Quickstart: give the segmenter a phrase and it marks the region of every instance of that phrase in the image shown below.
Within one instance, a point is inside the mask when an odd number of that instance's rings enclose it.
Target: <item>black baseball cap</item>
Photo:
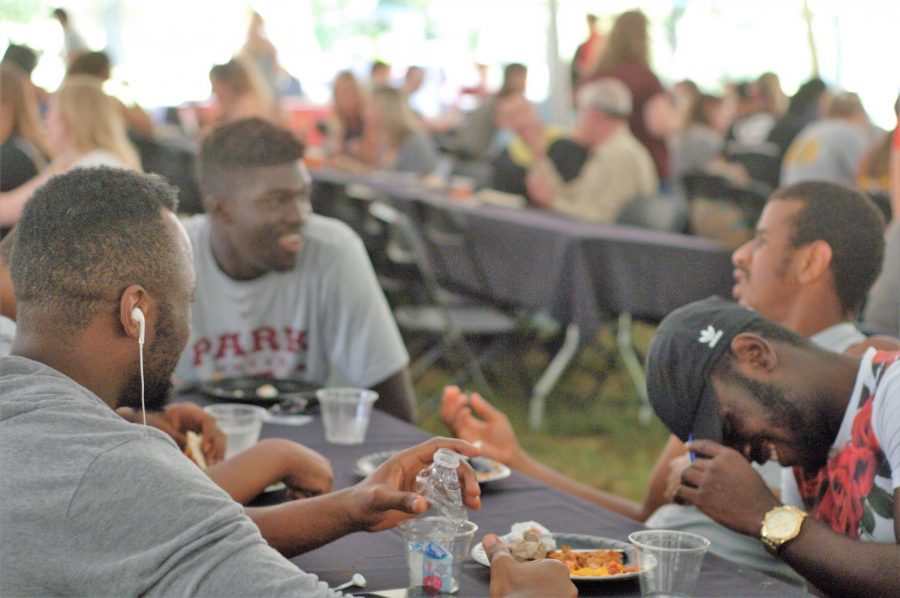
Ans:
[[[647,360],[647,387],[650,402],[658,416],[673,434],[685,442],[691,434],[696,439],[702,438],[722,441],[722,429],[717,401],[710,382],[710,371],[730,349],[731,339],[754,323],[764,319],[760,314],[737,303],[715,296],[686,305],[670,313],[661,323],[651,343]]]

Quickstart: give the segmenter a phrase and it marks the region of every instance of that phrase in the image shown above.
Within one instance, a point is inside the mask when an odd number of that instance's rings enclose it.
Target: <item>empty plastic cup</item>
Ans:
[[[663,530],[645,530],[630,534],[629,539],[636,549],[636,553],[641,591],[641,596],[663,598],[685,598],[690,596],[694,589],[701,567],[704,556],[710,545],[710,541],[701,536],[687,532]]]
[[[320,403],[326,439],[330,443],[346,445],[360,444],[364,442],[373,404],[378,398],[378,394],[371,390],[356,388],[327,388],[317,391],[316,395]]]
[[[203,409],[215,418],[218,426],[227,437],[226,459],[231,457],[254,445],[258,441],[266,413],[265,409],[257,406],[242,404],[213,404]]]
[[[443,594],[452,594],[458,591],[463,564],[467,557],[471,543],[478,526],[470,521],[457,521],[442,517],[421,517],[404,521],[397,526],[404,538],[409,574],[409,588],[422,588],[426,595]]]

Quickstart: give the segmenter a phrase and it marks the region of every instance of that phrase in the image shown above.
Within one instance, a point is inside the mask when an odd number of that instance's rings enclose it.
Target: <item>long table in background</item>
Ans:
[[[538,521],[553,531],[596,535],[626,541],[629,533],[642,528],[640,524],[578,498],[557,491],[531,478],[514,472],[510,477],[482,486],[482,509],[470,512],[470,517],[479,527],[475,541],[479,541],[486,532],[505,534],[513,523],[530,520]],[[378,533],[355,533],[293,559],[300,568],[315,574],[332,586],[349,580],[355,572],[363,574],[368,582],[367,590],[374,591],[405,587],[408,581],[403,539],[397,530],[389,530]],[[300,442],[320,452],[333,462],[335,489],[351,486],[361,479],[353,473],[357,459],[374,452],[405,448],[429,438],[427,433],[375,409],[364,445],[342,446],[326,443],[320,416],[302,427],[265,424],[262,437],[284,437]],[[759,597],[798,595],[798,589],[765,575],[706,554],[695,596],[706,597],[736,596]],[[459,597],[488,596],[489,569],[468,559],[463,568]],[[636,579],[578,584],[581,596],[640,596],[639,584]]]
[[[317,210],[328,215],[328,202],[340,189],[353,185],[367,187],[421,219],[419,204],[451,214],[464,234],[468,252],[475,264],[430,244],[431,258],[445,265],[442,282],[502,305],[511,305],[546,313],[567,328],[565,342],[533,389],[530,405],[532,427],[539,427],[546,398],[584,341],[595,338],[602,324],[618,319],[618,345],[643,404],[642,419],[650,418],[643,375],[631,345],[630,333],[632,317],[657,322],[679,306],[713,295],[729,296],[733,281],[730,251],[709,239],[633,227],[583,222],[534,208],[513,209],[450,199],[448,192],[426,188],[408,176],[384,173],[354,174],[323,168],[312,172],[319,189]]]

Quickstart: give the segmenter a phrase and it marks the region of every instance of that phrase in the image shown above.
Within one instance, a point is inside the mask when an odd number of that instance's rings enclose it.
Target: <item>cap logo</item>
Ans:
[[[699,341],[702,344],[707,344],[710,348],[714,348],[723,334],[723,330],[716,330],[712,325],[708,325],[705,329],[700,332]]]

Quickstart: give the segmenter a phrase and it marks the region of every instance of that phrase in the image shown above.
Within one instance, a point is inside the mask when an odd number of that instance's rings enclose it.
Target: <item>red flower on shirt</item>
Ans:
[[[834,510],[830,517],[830,521],[826,520],[836,532],[852,538],[858,538],[859,532],[859,527],[863,514],[862,496],[857,493],[859,486],[853,476],[857,466],[866,461],[866,451],[850,444],[838,455],[827,464],[828,477],[830,481],[830,490],[828,494],[833,500]],[[817,518],[821,518],[823,514],[817,512]]]

